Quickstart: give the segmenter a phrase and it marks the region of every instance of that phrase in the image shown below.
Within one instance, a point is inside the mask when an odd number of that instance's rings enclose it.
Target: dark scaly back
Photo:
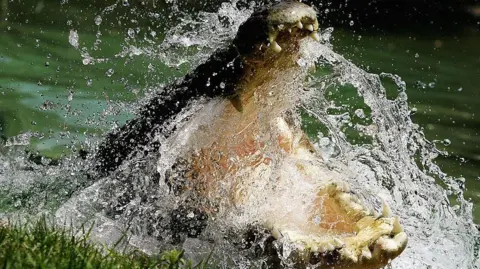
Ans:
[[[243,64],[243,57],[253,53],[255,45],[268,40],[268,28],[267,21],[269,8],[264,7],[254,12],[250,18],[240,26],[236,36],[231,45],[226,48],[217,51],[204,63],[200,65],[193,71],[185,76],[183,80],[168,86],[154,97],[142,108],[137,116],[118,129],[106,135],[105,139],[99,146],[94,158],[96,169],[101,175],[105,175],[114,170],[134,152],[142,151],[146,153],[158,150],[159,144],[152,141],[156,134],[161,132],[163,136],[168,137],[169,133],[162,129],[165,123],[189,105],[192,101],[201,97],[209,98],[234,96],[238,90],[238,86],[245,72]]]
[[[146,153],[157,150],[161,146],[157,143],[150,143],[159,131],[167,138],[170,134],[162,131],[163,124],[180,112],[193,100],[201,97],[210,98],[231,96],[235,94],[237,84],[243,73],[243,69],[237,49],[232,45],[227,48],[216,52],[204,63],[199,66],[181,81],[168,86],[151,99],[140,111],[137,116],[118,129],[108,134],[98,148],[94,158],[96,169],[101,175],[105,175],[114,170],[133,152],[141,150]],[[218,74],[213,76],[213,72]]]

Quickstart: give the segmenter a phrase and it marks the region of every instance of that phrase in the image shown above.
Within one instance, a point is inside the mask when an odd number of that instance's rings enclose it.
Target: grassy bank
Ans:
[[[89,234],[88,230],[83,236],[74,236],[73,232],[63,229],[52,227],[44,218],[32,224],[26,225],[9,225],[5,223],[0,223],[0,268],[114,268],[210,268],[207,260],[199,264],[195,264],[183,258],[183,251],[173,250],[161,253],[157,255],[149,256],[139,251],[133,251],[122,253],[113,249],[103,248],[93,244],[88,238]]]

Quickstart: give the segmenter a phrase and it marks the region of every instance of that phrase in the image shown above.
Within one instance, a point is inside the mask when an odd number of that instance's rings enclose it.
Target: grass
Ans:
[[[92,243],[89,239],[90,230],[82,232],[80,236],[75,236],[75,232],[49,225],[45,218],[29,224],[17,225],[8,225],[0,223],[0,268],[83,268],[166,268],[170,269],[199,268],[211,268],[207,259],[194,265],[192,261],[183,258],[184,251],[175,249],[150,256],[140,251],[119,252],[113,248],[101,247]]]

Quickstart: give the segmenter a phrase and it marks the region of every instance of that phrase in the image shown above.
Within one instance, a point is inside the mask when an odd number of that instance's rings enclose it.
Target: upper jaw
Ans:
[[[277,53],[287,48],[294,49],[298,41],[308,35],[319,42],[319,37],[318,33],[319,25],[316,17],[317,13],[313,8],[305,4],[295,1],[284,1],[269,8],[260,10],[253,13],[250,18],[241,25],[233,42],[237,48],[241,55],[247,56],[259,51],[264,52],[269,51]]]

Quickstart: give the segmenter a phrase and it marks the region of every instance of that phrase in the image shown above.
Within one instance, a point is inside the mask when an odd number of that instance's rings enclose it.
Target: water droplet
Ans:
[[[91,60],[88,58],[84,58],[82,61],[83,64],[86,65],[90,64]]]
[[[431,88],[434,88],[436,84],[434,83],[436,82],[431,82],[427,85]]]
[[[46,68],[47,66],[48,68],[50,64],[47,60],[45,63]]]
[[[349,22],[350,27],[351,26],[354,26],[354,21],[353,20]]]
[[[356,109],[358,110],[354,110],[356,111],[354,112],[357,117],[361,118],[365,118],[365,114],[363,110],[364,109]]]
[[[78,34],[76,30],[70,30],[69,37],[69,43],[74,47],[78,49],[79,43],[79,38]]]
[[[99,15],[97,15],[94,19],[95,24],[98,26],[102,23],[102,17]]]
[[[456,90],[460,92],[463,90],[463,87],[461,87]]]
[[[329,145],[330,143],[330,139],[327,137],[322,137],[319,142],[319,143],[321,147],[325,147]]]
[[[400,101],[407,101],[408,99],[408,97],[406,93],[404,92],[400,92],[397,97],[397,100]]]
[[[415,55],[415,58],[419,58],[419,54],[417,52]]]
[[[226,88],[224,87],[226,86],[224,82],[221,82],[220,84],[220,88],[222,89]]]
[[[35,121],[31,121],[31,125],[36,125],[37,123]]]
[[[88,79],[86,85],[89,87],[91,87],[93,83],[92,79]]]
[[[105,74],[107,75],[105,76],[111,77],[114,73],[114,69],[110,68],[110,70],[109,68]]]
[[[135,37],[135,33],[134,29],[131,28],[130,27],[127,31],[129,37],[134,38]]]
[[[443,145],[448,146],[452,143],[451,142],[449,139],[445,139],[442,141]]]

